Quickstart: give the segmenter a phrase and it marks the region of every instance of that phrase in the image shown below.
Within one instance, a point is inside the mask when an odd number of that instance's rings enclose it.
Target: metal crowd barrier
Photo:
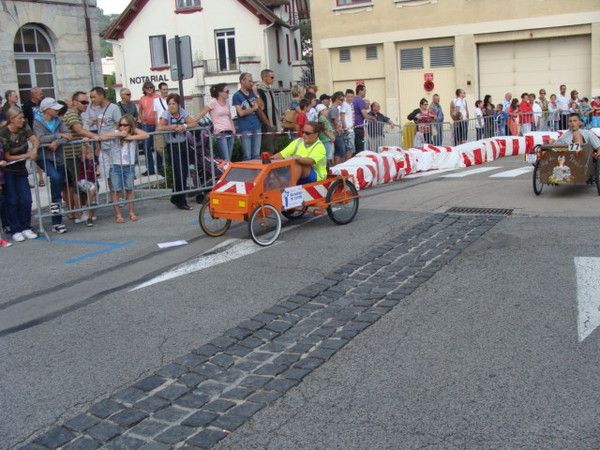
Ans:
[[[118,198],[115,202],[112,196],[112,185],[110,176],[122,176],[118,184],[124,184],[126,175],[121,171],[115,171],[115,165],[124,160],[116,161],[112,158],[119,153],[120,143],[118,138],[100,141],[90,140],[68,141],[59,152],[51,151],[48,145],[41,145],[38,152],[38,164],[42,167],[46,181],[45,186],[39,187],[36,170],[32,171],[34,186],[34,209],[39,231],[48,237],[44,224],[44,219],[61,216],[75,215],[117,205],[122,206],[131,201],[138,202],[178,195],[197,194],[212,189],[220,174],[216,165],[213,150],[213,136],[208,128],[196,128],[185,131],[179,142],[167,143],[176,137],[177,133],[160,131],[150,133],[150,138],[144,141],[135,141],[135,163],[131,166],[134,176],[134,198]],[[74,154],[74,158],[61,158],[65,151],[69,154]],[[149,167],[159,168],[154,174],[148,172]],[[149,158],[155,159],[154,164],[150,163]]]
[[[365,134],[364,143],[364,150],[378,151],[381,146],[402,146],[402,142],[403,138],[402,133],[402,127],[398,125],[392,126],[384,122],[372,120],[365,120],[364,125]]]

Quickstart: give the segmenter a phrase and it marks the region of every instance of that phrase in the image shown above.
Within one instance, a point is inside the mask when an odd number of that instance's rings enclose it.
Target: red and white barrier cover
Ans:
[[[348,176],[353,180],[353,184],[359,189],[363,189],[372,186],[376,182],[377,176],[377,164],[370,158],[363,156],[356,156],[342,163],[332,167],[328,170],[331,174]]]

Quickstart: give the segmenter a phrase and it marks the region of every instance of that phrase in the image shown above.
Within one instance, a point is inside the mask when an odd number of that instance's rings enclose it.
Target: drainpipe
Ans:
[[[93,44],[91,28],[91,20],[89,16],[88,9],[87,0],[82,0],[84,11],[87,44],[89,63],[90,67],[90,71],[92,86],[97,86],[97,83],[95,70]]]

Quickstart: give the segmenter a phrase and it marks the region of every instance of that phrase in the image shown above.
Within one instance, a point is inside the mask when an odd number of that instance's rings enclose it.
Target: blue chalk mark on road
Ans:
[[[70,245],[81,245],[99,247],[98,250],[76,257],[65,260],[64,263],[71,264],[79,262],[96,257],[103,254],[127,247],[135,243],[133,240],[119,243],[83,240],[64,239],[60,238],[55,238],[50,241],[51,242]]]

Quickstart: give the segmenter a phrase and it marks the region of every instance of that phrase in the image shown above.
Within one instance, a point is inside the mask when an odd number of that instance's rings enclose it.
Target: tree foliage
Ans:
[[[120,16],[117,14],[112,14],[106,15],[101,8],[97,8],[97,16],[96,18],[98,31],[101,32],[109,26],[112,21]],[[109,57],[113,56],[112,49],[112,44],[101,38],[100,37],[101,53],[101,57]]]

